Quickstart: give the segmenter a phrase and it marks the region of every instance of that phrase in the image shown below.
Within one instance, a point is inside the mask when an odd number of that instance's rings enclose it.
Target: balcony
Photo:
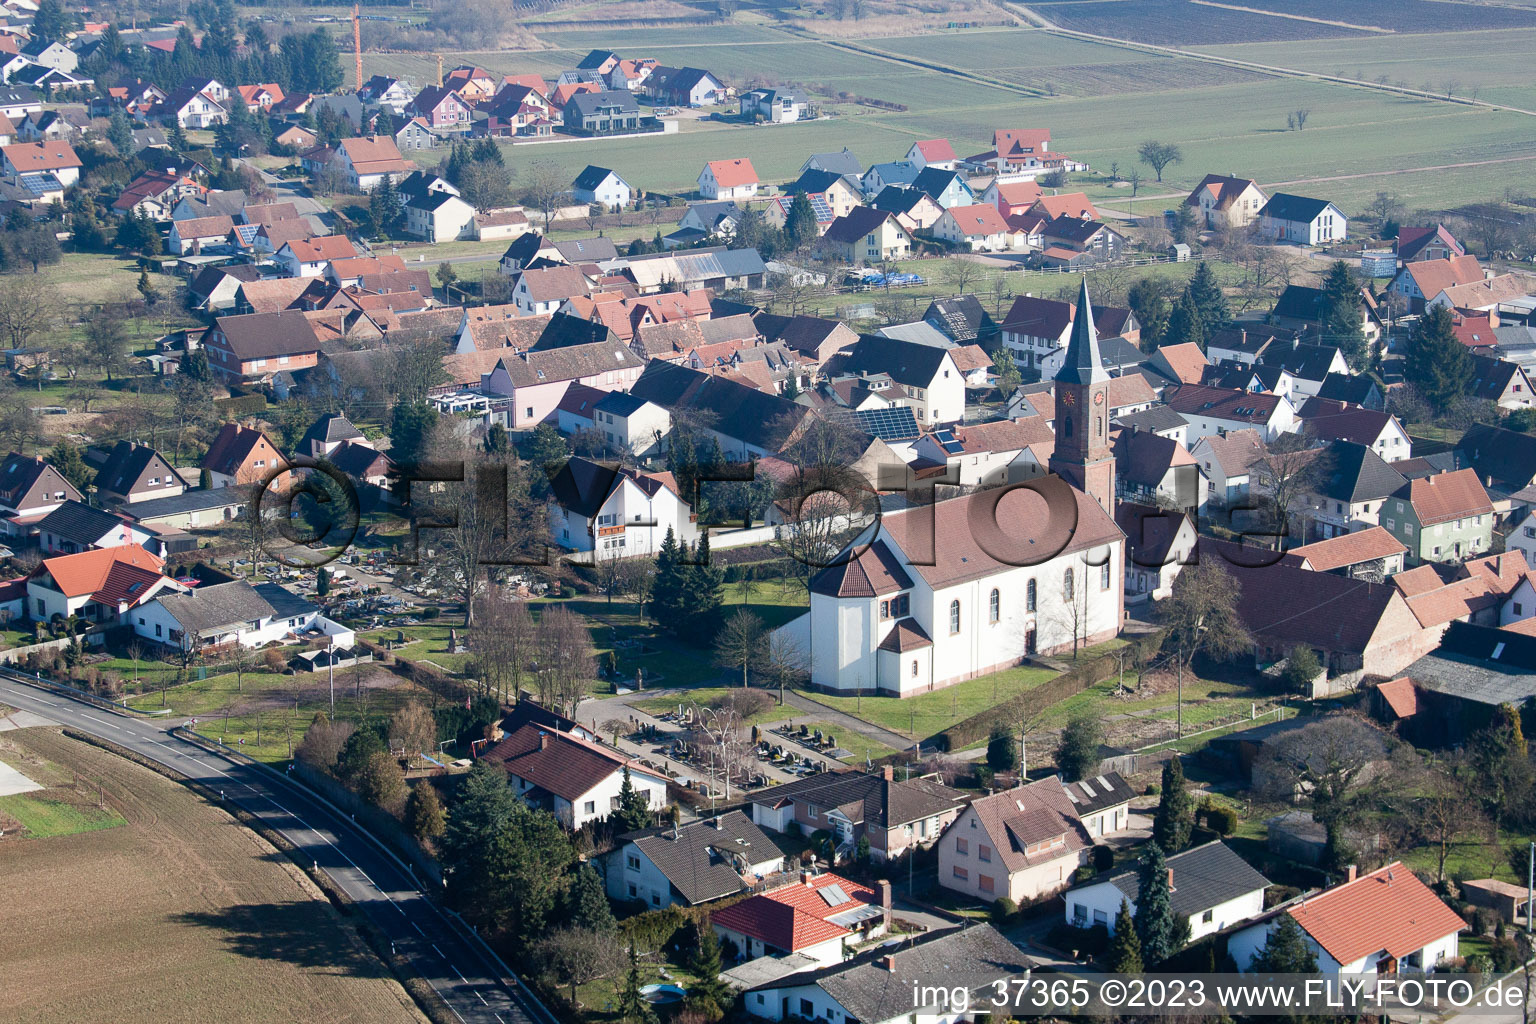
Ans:
[[[597,537],[604,537],[624,534],[626,527],[622,524],[607,526],[601,526],[597,528],[596,533]]]

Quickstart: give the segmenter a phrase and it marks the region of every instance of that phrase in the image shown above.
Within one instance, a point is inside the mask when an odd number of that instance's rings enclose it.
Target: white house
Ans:
[[[1349,880],[1318,895],[1279,907],[1263,920],[1233,933],[1228,939],[1228,951],[1240,970],[1248,972],[1283,914],[1288,915],[1299,925],[1323,975],[1422,974],[1442,969],[1458,956],[1459,932],[1467,923],[1399,861],[1362,876],[1356,877],[1353,865],[1348,870]]]
[[[1254,470],[1258,463],[1269,454],[1264,440],[1258,431],[1250,427],[1221,434],[1211,434],[1199,437],[1190,449],[1206,480],[1206,492],[1201,497],[1201,505],[1212,496],[1223,502],[1233,502],[1247,496],[1254,481]]]
[[[912,408],[920,425],[963,422],[965,410],[965,376],[956,364],[950,350],[937,346],[866,334],[835,363],[837,373],[884,374],[907,391],[903,403]]]
[[[113,623],[121,621],[134,607],[154,598],[163,591],[180,591],[186,588],[163,574],[163,560],[137,545],[120,545],[43,559],[26,581],[26,613],[32,619],[39,623],[76,615],[90,623]]]
[[[667,410],[656,404],[636,397],[626,392],[609,392],[595,404],[592,410],[592,428],[602,433],[608,441],[622,448],[627,448],[640,460],[661,454],[662,440],[671,429],[671,418]]]
[[[739,96],[739,109],[741,117],[759,117],[771,123],[789,123],[797,121],[804,115],[809,105],[808,97],[802,91],[791,88],[757,88]]]
[[[513,303],[523,317],[555,313],[570,297],[588,294],[590,288],[586,277],[578,267],[566,265],[521,271],[513,290]]]
[[[406,233],[432,243],[473,238],[476,213],[474,207],[454,193],[444,190],[429,190],[421,195],[412,198],[404,204]]]
[[[778,1022],[797,1021],[872,1024],[950,1024],[979,1019],[999,990],[1018,983],[1030,975],[1031,961],[990,924],[981,923],[916,938],[863,953],[843,965],[822,970],[788,973],[794,969],[781,961],[777,977],[749,988],[742,997],[747,1012],[757,1018]]]
[[[332,260],[357,258],[358,254],[350,241],[343,235],[328,235],[304,239],[295,239],[284,243],[275,253],[274,260],[284,271],[284,277],[320,277]]]
[[[651,555],[660,549],[669,529],[680,542],[693,543],[697,530],[691,506],[678,493],[670,473],[649,474],[576,457],[569,460],[551,482],[550,528],[553,540],[565,549],[594,553],[597,558],[612,558]]]
[[[600,205],[609,210],[628,207],[633,199],[633,188],[613,170],[589,164],[573,181],[572,196],[577,202]]]
[[[1264,911],[1264,890],[1271,882],[1220,841],[1214,841],[1167,857],[1171,891],[1171,905],[1175,918],[1188,918],[1190,942],[1258,916]],[[1112,935],[1121,902],[1127,903],[1134,918],[1140,885],[1138,870],[1134,868],[1069,890],[1064,895],[1066,923],[1083,929],[1103,924]]]
[[[763,891],[713,913],[709,919],[729,958],[749,960],[764,956],[802,955],[822,967],[847,961],[852,946],[882,935],[888,925],[891,906],[891,883],[879,881],[874,889],[829,872],[815,875],[803,870],[798,881]]]
[[[318,607],[272,582],[253,586],[241,578],[227,583],[200,587],[185,593],[166,594],[142,605],[132,613],[132,628],[137,635],[176,650],[200,650],[238,644],[249,649],[306,636],[315,639],[325,638],[332,646],[350,648],[355,642],[354,632],[322,615]]]
[[[1193,563],[1198,534],[1190,516],[1185,512],[1125,501],[1116,505],[1115,520],[1127,537],[1126,591],[1128,601],[1161,600],[1171,596],[1173,582],[1184,565]]]
[[[933,227],[935,237],[965,251],[982,252],[1001,251],[1023,247],[1014,245],[1014,239],[1023,237],[1011,229],[995,205],[983,204],[958,205],[947,208]]]
[[[644,796],[649,806],[658,810],[666,806],[666,779],[606,744],[533,724],[525,724],[481,753],[481,758],[504,766],[512,789],[525,803],[550,811],[566,827],[575,830],[592,821],[604,818],[617,809],[626,771],[633,789]]]
[[[1260,233],[1276,241],[1312,246],[1343,240],[1347,233],[1347,219],[1340,209],[1329,201],[1275,192],[1259,212],[1259,225]]]
[[[931,139],[914,142],[903,159],[921,169],[932,167],[944,170],[956,170],[958,158],[949,139]]]
[[[749,198],[757,194],[759,187],[759,178],[749,159],[743,158],[709,161],[700,173],[697,180],[701,197],[711,200]]]
[[[652,908],[674,905],[692,906],[741,892],[783,869],[784,853],[743,811],[737,810],[677,827],[663,827],[630,838],[602,858],[607,894],[617,902],[638,902]]]
[[[119,515],[72,500],[64,503],[44,517],[37,525],[39,544],[43,551],[50,554],[71,554],[86,550],[134,544],[159,553],[159,548],[153,532]]]
[[[1164,403],[1188,422],[1186,437],[1196,440],[1216,434],[1251,428],[1257,430],[1266,442],[1272,441],[1282,433],[1295,431],[1298,424],[1295,408],[1287,398],[1278,395],[1226,389],[1196,384],[1184,384],[1166,389],[1163,395]]]

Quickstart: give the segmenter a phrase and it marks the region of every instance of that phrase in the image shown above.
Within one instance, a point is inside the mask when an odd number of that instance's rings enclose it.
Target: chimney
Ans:
[[[549,740],[548,732],[540,731],[539,736],[539,750],[545,750],[548,748]]]
[[[1357,878],[1357,865],[1353,863],[1346,866],[1346,882],[1354,882]]]
[[[713,827],[717,830],[723,830],[724,827],[723,822],[723,817],[717,816],[711,820]]]
[[[800,873],[801,882],[808,887],[813,887],[813,873],[809,870],[802,870]]]
[[[889,913],[892,907],[892,885],[888,880],[882,879],[876,882],[876,891],[880,900],[880,906]]]
[[[1174,873],[1173,869],[1170,865],[1167,869],[1167,880],[1170,891],[1172,891],[1174,887],[1174,881],[1173,877]]]
[[[880,958],[879,963],[884,970],[891,973],[895,973],[896,967],[894,955],[885,955]]]
[[[886,765],[882,767],[881,772],[882,778],[886,781],[894,781],[894,768],[890,765]]]

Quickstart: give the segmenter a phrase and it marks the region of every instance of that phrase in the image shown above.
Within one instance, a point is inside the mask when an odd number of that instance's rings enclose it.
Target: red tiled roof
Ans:
[[[1194,343],[1159,346],[1155,354],[1161,355],[1180,381],[1187,384],[1198,384],[1203,376],[1204,370],[1209,364],[1203,351]]]
[[[34,575],[45,573],[52,578],[59,592],[68,597],[95,596],[104,603],[116,604],[131,597],[130,591],[134,583],[145,584],[137,592],[146,592],[149,585],[160,578],[163,561],[140,546],[132,544],[65,555],[43,560]]]
[[[1074,217],[1091,221],[1099,220],[1098,212],[1085,193],[1077,192],[1041,197],[1032,207],[1032,212],[1044,212],[1052,219],[1063,217]]]
[[[749,158],[736,158],[734,159],[710,161],[707,165],[720,187],[733,187],[758,183],[759,178]]]
[[[1382,527],[1377,526],[1368,529],[1295,548],[1290,553],[1306,560],[1309,567],[1315,571],[1325,571],[1406,552],[1406,547]]]
[[[996,206],[985,204],[950,207],[946,213],[954,220],[963,235],[985,235],[1005,233],[1010,229]]]
[[[950,142],[946,139],[919,140],[915,145],[926,162],[951,161],[957,159],[956,154]]]
[[[81,167],[82,163],[72,146],[67,142],[60,140],[49,140],[35,143],[18,143],[0,148],[6,160],[20,173],[47,171]]]
[[[1406,497],[1412,505],[1422,527],[1461,518],[1492,514],[1493,506],[1474,469],[1469,468],[1412,480],[1397,495]]]
[[[835,874],[823,873],[808,880],[789,884],[757,895],[711,914],[713,925],[755,938],[777,949],[793,952],[849,934],[849,929],[831,922],[829,918],[855,908],[850,902],[831,906],[819,891],[835,884],[854,901],[878,906],[879,898],[874,891]]]
[[[1411,679],[1405,676],[1378,684],[1377,691],[1400,720],[1411,717],[1418,712],[1418,692]]]
[[[1465,255],[1441,260],[1431,260],[1408,263],[1404,268],[1426,300],[1431,299],[1447,288],[1482,280],[1483,272],[1475,256]]]
[[[1288,910],[1297,923],[1338,963],[1345,966],[1381,950],[1394,957],[1405,956],[1465,927],[1465,922],[1399,861],[1333,889]]]
[[[482,754],[483,759],[503,765],[511,773],[553,794],[574,801],[634,760],[616,751],[570,734],[544,728],[531,723],[521,727]]]

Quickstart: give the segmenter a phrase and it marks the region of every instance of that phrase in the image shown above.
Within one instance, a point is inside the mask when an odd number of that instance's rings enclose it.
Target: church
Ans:
[[[1056,420],[1051,475],[1000,488],[979,491],[883,515],[845,550],[838,565],[820,571],[811,581],[810,613],[785,627],[807,648],[812,685],[829,692],[911,696],[1015,666],[1031,654],[1059,654],[1115,637],[1123,620],[1125,536],[1114,521],[1115,468],[1109,436],[1109,376],[1102,364],[1085,280],[1062,367],[1055,380],[1062,411]]]

